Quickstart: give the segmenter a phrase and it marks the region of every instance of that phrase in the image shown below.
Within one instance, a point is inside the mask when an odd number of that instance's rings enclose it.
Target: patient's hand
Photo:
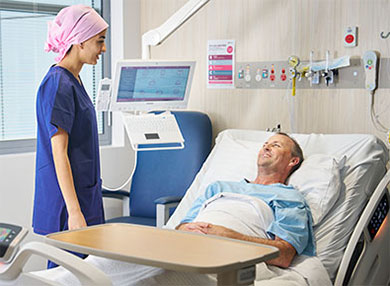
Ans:
[[[190,223],[185,223],[181,224],[175,229],[180,230],[186,231],[199,233],[206,234],[207,234],[207,230],[210,224],[202,222],[194,222]]]
[[[207,234],[210,234],[220,236],[247,241],[269,245],[277,247],[279,249],[280,253],[279,257],[271,260],[265,261],[269,264],[275,265],[280,267],[285,268],[289,267],[292,261],[296,254],[296,250],[291,244],[276,236],[274,240],[255,237],[248,236],[240,233],[228,228],[219,225],[215,225],[209,224],[209,227],[207,229]]]
[[[231,229],[218,225],[209,224],[209,226],[207,229],[207,234],[220,236],[227,237],[235,239],[242,239],[242,235],[239,233]]]

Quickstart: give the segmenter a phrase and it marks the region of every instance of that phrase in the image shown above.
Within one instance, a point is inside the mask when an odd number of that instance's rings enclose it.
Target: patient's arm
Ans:
[[[207,234],[217,235],[220,236],[247,241],[264,244],[277,247],[279,249],[280,253],[279,257],[268,261],[266,263],[285,268],[289,267],[296,253],[295,248],[291,244],[284,240],[283,240],[276,236],[274,240],[266,239],[244,235],[228,228],[222,226],[209,224],[206,230],[205,228]]]

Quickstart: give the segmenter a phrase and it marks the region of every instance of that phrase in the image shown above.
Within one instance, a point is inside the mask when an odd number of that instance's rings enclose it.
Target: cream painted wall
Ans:
[[[161,45],[153,48],[151,54],[153,59],[192,59],[197,61],[197,65],[189,105],[190,109],[203,111],[209,114],[213,123],[214,134],[226,128],[243,128],[264,129],[281,123],[284,131],[290,132],[288,97],[286,90],[250,90],[206,89],[206,49],[208,40],[217,39],[236,39],[236,61],[274,61],[286,60],[291,55],[297,55],[303,60],[308,60],[310,51],[314,50],[314,59],[324,59],[328,49],[334,57],[346,55],[361,56],[367,49],[374,49],[380,52],[382,57],[390,58],[390,39],[384,40],[379,37],[381,31],[390,32],[390,1],[386,0],[211,0],[208,4]],[[300,133],[373,133],[384,139],[386,135],[376,132],[370,121],[369,111],[370,97],[364,89],[336,90],[325,90],[298,90],[295,100],[298,129]],[[142,33],[161,24],[184,4],[187,0],[141,0],[141,29]],[[379,112],[383,112],[381,119],[390,128],[390,113],[386,111],[390,104],[390,92],[387,88],[376,92],[376,106]],[[344,48],[342,40],[346,27],[355,25],[359,27],[358,46],[354,48]]]

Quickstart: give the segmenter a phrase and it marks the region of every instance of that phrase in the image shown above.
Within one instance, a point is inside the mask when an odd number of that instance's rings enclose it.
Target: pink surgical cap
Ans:
[[[74,5],[62,9],[57,15],[53,21],[48,22],[48,31],[47,40],[45,44],[45,51],[48,52],[52,51],[59,54],[55,59],[56,63],[62,60],[72,44],[79,44],[87,40],[105,30],[108,26],[104,19],[92,8],[84,5]]]

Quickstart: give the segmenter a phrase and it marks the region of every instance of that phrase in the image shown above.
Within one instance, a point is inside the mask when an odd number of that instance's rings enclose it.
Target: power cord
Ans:
[[[379,121],[379,115],[376,114],[375,107],[375,98],[374,100],[375,91],[371,91],[370,93],[371,97],[371,108],[370,112],[371,120],[376,130],[380,131],[381,132],[388,133],[390,129],[386,127],[383,123]]]

